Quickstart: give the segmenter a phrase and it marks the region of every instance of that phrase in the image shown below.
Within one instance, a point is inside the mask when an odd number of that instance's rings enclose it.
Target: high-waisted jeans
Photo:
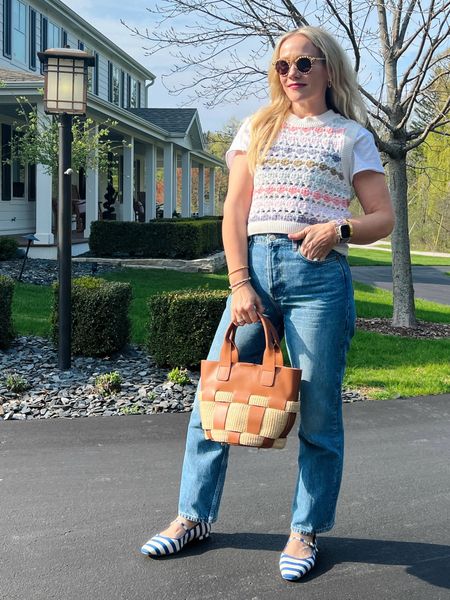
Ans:
[[[306,534],[329,531],[333,527],[342,474],[344,442],[341,393],[347,351],[354,331],[355,313],[350,269],[346,258],[333,250],[324,261],[314,262],[301,255],[299,244],[280,234],[253,235],[249,239],[249,268],[252,285],[261,299],[267,315],[285,339],[291,366],[302,369],[300,401],[298,476],[293,498],[291,527],[292,531]],[[227,467],[229,446],[205,439],[200,420],[197,395],[188,429],[180,489],[179,514],[192,521],[214,522],[217,518]],[[261,362],[265,344],[261,323],[238,327],[236,337],[240,360],[247,362]],[[230,322],[230,296],[207,357],[211,360],[218,360],[226,328]]]

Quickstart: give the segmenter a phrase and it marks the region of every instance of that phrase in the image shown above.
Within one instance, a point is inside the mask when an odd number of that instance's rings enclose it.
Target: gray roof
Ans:
[[[35,82],[40,81],[44,82],[44,77],[38,73],[33,73],[2,68],[0,68],[0,81],[4,81],[5,83],[20,82],[28,82],[30,81]]]
[[[175,133],[186,134],[191,123],[197,111],[196,109],[189,108],[185,109],[173,108],[130,108],[129,111],[157,126],[171,133]]]

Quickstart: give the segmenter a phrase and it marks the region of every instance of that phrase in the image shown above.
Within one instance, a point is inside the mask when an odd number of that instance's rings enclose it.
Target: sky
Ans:
[[[189,107],[198,109],[203,131],[220,130],[230,118],[243,119],[257,109],[261,104],[261,100],[251,99],[237,104],[226,104],[210,109],[202,105],[200,100],[192,101],[187,99],[187,95],[173,96],[168,93],[161,80],[161,75],[169,72],[172,59],[169,55],[146,56],[143,47],[146,41],[132,35],[120,22],[121,18],[131,26],[136,26],[144,30],[146,26],[151,27],[151,20],[146,8],[155,5],[155,0],[133,0],[123,4],[115,0],[63,0],[65,4],[73,10],[136,60],[156,75],[155,84],[149,89],[150,98],[149,103],[151,107],[160,107],[172,108]]]

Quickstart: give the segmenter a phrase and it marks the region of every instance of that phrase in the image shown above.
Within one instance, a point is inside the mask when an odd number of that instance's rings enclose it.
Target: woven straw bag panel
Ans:
[[[254,405],[262,407],[268,407],[269,405],[269,398],[265,396],[255,395],[250,395],[249,398],[249,405]]]
[[[227,443],[228,441],[228,435],[227,431],[221,430],[216,430],[212,429],[211,432],[212,439],[217,442]]]
[[[240,445],[259,447],[257,446],[262,446],[265,437],[252,434],[242,433],[240,437]],[[275,439],[272,448],[280,449],[285,447],[286,442],[286,438]]]
[[[244,445],[253,446],[260,446],[262,445],[264,440],[263,436],[247,433],[242,433],[240,437],[240,444]]]
[[[247,429],[247,425],[249,410],[249,406],[246,404],[237,404],[231,403],[228,410],[225,425],[225,429],[230,431],[243,432]]]
[[[267,408],[265,411],[260,431],[260,435],[273,439],[277,438],[281,435],[285,428],[287,424],[288,418],[288,414],[285,412],[280,410]]]
[[[300,409],[300,402],[288,401],[286,404],[286,411],[292,413],[299,413]]]
[[[227,391],[216,391],[215,396],[215,401],[224,402],[229,402],[231,403],[233,399],[233,392]]]
[[[214,414],[215,402],[209,402],[205,401],[200,403],[200,412],[202,425],[204,429],[209,430],[213,428],[213,418]]]

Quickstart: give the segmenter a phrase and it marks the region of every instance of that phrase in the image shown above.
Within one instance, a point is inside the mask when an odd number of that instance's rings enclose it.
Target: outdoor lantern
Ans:
[[[37,53],[43,66],[45,79],[44,86],[44,111],[49,114],[61,114],[84,115],[86,111],[88,78],[88,67],[95,65],[95,58],[87,52],[69,48],[56,48]]]
[[[71,222],[72,215],[71,186],[72,166],[72,135],[73,115],[86,115],[87,107],[88,68],[95,65],[95,58],[87,52],[66,48],[56,48],[37,53],[43,66],[45,79],[44,90],[44,111],[49,114],[59,115],[58,122],[59,153],[58,164],[58,281],[59,285],[58,296],[59,300],[58,311],[58,365],[61,370],[70,369],[71,363]]]

